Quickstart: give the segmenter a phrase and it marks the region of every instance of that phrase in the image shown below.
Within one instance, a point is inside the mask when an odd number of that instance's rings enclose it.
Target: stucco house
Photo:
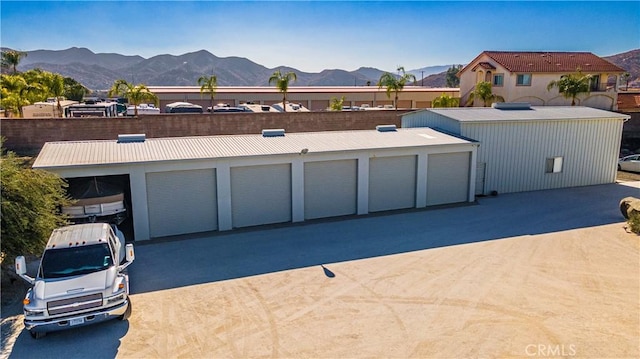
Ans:
[[[608,110],[617,110],[618,78],[625,70],[589,52],[522,52],[500,51],[484,51],[459,71],[460,84],[461,104],[465,104],[479,82],[487,81],[491,83],[493,94],[502,96],[506,102],[526,102],[536,106],[559,106],[570,105],[571,100],[563,97],[556,88],[547,91],[547,85],[554,80],[559,80],[562,75],[573,73],[578,69],[584,74],[592,75],[591,92],[587,95],[581,95],[577,100],[579,105]],[[473,106],[483,106],[477,98]]]

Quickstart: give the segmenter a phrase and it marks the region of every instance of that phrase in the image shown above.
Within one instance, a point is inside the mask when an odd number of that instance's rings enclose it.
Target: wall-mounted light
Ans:
[[[308,151],[308,148],[304,148],[300,151],[300,155],[304,155],[308,153],[309,149]]]

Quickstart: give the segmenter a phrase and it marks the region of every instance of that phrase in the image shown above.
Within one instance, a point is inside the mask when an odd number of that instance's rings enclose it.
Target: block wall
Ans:
[[[5,138],[5,148],[19,153],[36,154],[46,142],[61,141],[94,140],[116,140],[119,134],[135,134],[144,133],[149,138],[195,136],[238,134],[260,134],[263,129],[284,129],[288,132],[305,132],[351,130],[375,129],[376,125],[393,124],[400,128],[400,115],[406,111],[381,110],[381,111],[275,113],[257,114],[253,113],[205,114],[176,114],[142,115],[138,117],[99,118],[15,119],[3,119],[0,125],[0,135]]]

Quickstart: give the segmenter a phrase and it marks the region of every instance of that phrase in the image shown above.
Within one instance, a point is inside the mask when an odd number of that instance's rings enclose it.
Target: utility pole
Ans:
[[[424,71],[421,71],[421,86],[424,87]]]

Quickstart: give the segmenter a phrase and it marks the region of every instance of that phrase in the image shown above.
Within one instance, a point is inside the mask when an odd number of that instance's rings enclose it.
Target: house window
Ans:
[[[531,74],[518,74],[517,76],[516,85],[519,86],[531,86]]]
[[[590,84],[590,90],[593,91],[599,91],[600,89],[600,77],[599,75],[595,75],[591,77]]]
[[[502,74],[495,74],[493,77],[493,86],[502,87],[503,85],[504,79],[504,75]]]
[[[563,157],[553,157],[551,158],[547,158],[546,161],[546,168],[545,173],[558,173],[562,172],[563,162]]]

